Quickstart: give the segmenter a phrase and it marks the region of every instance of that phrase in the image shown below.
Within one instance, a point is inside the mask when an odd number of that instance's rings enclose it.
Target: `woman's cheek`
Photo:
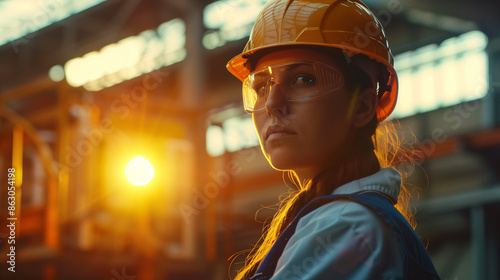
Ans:
[[[264,116],[260,116],[254,113],[252,117],[255,129],[260,142],[262,145],[262,132],[265,120],[263,117]]]

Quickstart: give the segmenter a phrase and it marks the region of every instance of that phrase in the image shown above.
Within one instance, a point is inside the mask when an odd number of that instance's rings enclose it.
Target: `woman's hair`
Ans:
[[[402,143],[402,136],[398,134],[398,122],[387,122],[378,123],[376,115],[366,126],[357,130],[348,148],[344,150],[341,156],[342,160],[332,160],[325,169],[313,178],[304,182],[299,182],[297,175],[292,171],[287,171],[290,182],[295,185],[295,189],[291,188],[287,197],[280,201],[278,210],[270,223],[263,228],[263,234],[258,243],[250,252],[246,259],[244,267],[238,273],[234,280],[245,279],[253,275],[261,262],[279,236],[296,216],[301,209],[314,198],[332,193],[337,187],[354,180],[367,176],[376,172],[382,167],[395,167],[402,162],[412,163],[414,158],[412,150],[405,147],[406,143]],[[367,88],[373,87],[377,90],[382,90],[378,85],[374,85],[369,75],[363,70],[351,63],[352,59],[345,55],[341,50],[321,47],[308,47],[324,52],[333,58],[345,76],[345,85],[352,93],[356,90],[362,91]],[[409,204],[411,193],[405,184],[402,184],[396,207],[415,229],[416,225]],[[254,55],[246,66],[251,69],[263,54]],[[378,63],[363,55],[357,55],[362,57],[361,59]],[[404,182],[407,176],[406,172],[400,170]],[[387,74],[383,73],[377,75],[379,79]],[[381,65],[380,69],[386,70],[385,66]]]

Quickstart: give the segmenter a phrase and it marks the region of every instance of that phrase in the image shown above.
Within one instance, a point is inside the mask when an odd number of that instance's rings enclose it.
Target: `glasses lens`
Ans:
[[[269,66],[251,74],[246,77],[243,83],[243,99],[246,112],[252,112],[264,108],[266,102],[272,86],[279,83],[286,91],[287,100],[291,101],[303,99],[338,89],[342,87],[344,83],[343,77],[340,71],[326,64],[315,62],[299,62],[282,65]]]
[[[246,112],[252,112],[259,109],[264,108],[267,97],[268,85],[272,78],[267,69],[265,69],[247,76],[243,83],[243,100]]]
[[[326,64],[320,63],[315,63],[314,67],[315,69],[315,74],[317,78],[318,82],[318,93],[325,93],[340,89],[344,86],[344,77],[341,72],[337,69],[333,67]]]

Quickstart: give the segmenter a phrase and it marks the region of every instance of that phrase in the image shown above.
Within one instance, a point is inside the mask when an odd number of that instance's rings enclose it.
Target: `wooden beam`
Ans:
[[[475,149],[489,148],[495,146],[500,147],[500,128],[494,128],[494,129],[477,132],[474,133],[465,137],[465,141],[468,147]]]
[[[57,83],[54,82],[47,77],[45,78],[41,78],[32,82],[23,85],[0,93],[0,104],[9,102],[17,99],[17,100],[25,98],[31,95],[46,91],[52,89],[57,91]]]

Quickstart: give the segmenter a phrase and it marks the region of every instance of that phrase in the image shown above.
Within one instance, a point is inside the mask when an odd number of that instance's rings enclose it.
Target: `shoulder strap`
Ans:
[[[263,280],[271,278],[274,273],[278,261],[281,256],[288,241],[295,232],[297,224],[301,218],[316,209],[335,200],[342,199],[352,200],[362,204],[373,210],[379,215],[388,223],[398,239],[402,247],[402,252],[404,256],[408,256],[409,260],[405,260],[405,270],[409,277],[404,279],[439,279],[432,263],[422,243],[412,228],[398,210],[394,208],[387,198],[375,192],[370,193],[341,195],[331,195],[319,197],[313,200],[303,208],[276,241],[260,265],[255,275],[249,280]],[[428,278],[418,278],[419,275],[424,275]],[[414,273],[414,277],[410,276]],[[422,274],[419,272],[426,272]]]
[[[418,236],[406,219],[398,210],[385,199],[379,196],[374,196],[370,193],[365,195],[360,195],[350,198],[370,208],[381,217],[389,225],[399,241],[403,255],[405,258],[405,271],[406,277],[403,279],[440,279],[429,256],[423,244]]]

